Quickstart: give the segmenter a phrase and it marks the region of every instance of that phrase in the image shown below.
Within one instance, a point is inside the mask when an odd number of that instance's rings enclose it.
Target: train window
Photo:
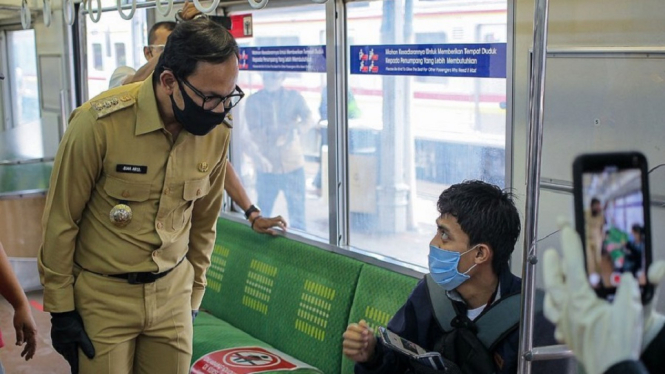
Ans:
[[[35,35],[34,30],[30,29],[31,30],[7,31],[8,49],[8,60],[9,64],[8,79],[10,85],[11,109],[13,128],[24,125],[37,124],[40,118],[39,87],[37,73],[36,53],[35,44]]]
[[[361,114],[353,119],[349,111],[349,245],[418,266],[426,266],[429,240],[435,234],[436,202],[441,192],[450,185],[468,179],[481,179],[504,187],[506,115],[500,104],[506,100],[506,79],[450,76],[423,76],[419,74],[389,75],[373,65],[372,53],[388,45],[461,43],[466,44],[481,42],[475,31],[482,30],[484,34],[505,35],[507,28],[507,2],[484,0],[453,2],[445,0],[417,1],[402,0],[368,1],[366,7],[347,7],[347,37],[353,39],[357,49],[351,46],[350,58],[361,60],[359,71],[348,72],[348,80],[354,103]],[[476,26],[492,24],[492,29]]]
[[[128,66],[134,69],[138,69],[147,62],[143,53],[143,46],[148,44],[147,37],[149,26],[147,22],[147,9],[137,9],[132,20],[125,20],[121,18],[117,10],[104,11],[98,23],[91,22],[89,16],[85,15],[87,48],[89,54],[86,84],[88,89],[87,94],[87,100],[108,89],[112,74],[118,67]],[[115,1],[111,4],[115,6]]]
[[[325,142],[325,132],[322,124],[326,124],[325,110],[322,117],[320,109],[325,100],[325,61],[314,67],[307,63],[307,53],[314,50],[323,51],[326,26],[325,6],[306,1],[305,5],[281,8],[267,8],[253,12],[254,37],[249,39],[239,39],[241,54],[252,53],[252,65],[241,66],[238,84],[247,95],[233,112],[234,124],[232,162],[252,200],[263,210],[262,215],[282,215],[287,219],[290,230],[303,232],[325,240],[329,237],[329,211],[325,187],[327,170],[326,157],[322,152],[321,142]]]
[[[423,32],[419,33],[415,33],[415,44],[435,44],[446,43],[448,40],[448,35],[444,32]],[[415,78],[417,82],[429,83],[442,84],[448,84],[448,78],[444,77],[439,77],[417,76]]]
[[[259,46],[266,46],[264,47],[273,46],[287,46],[298,45],[300,44],[299,40],[299,36],[290,36],[271,36],[255,37],[254,45]]]
[[[504,25],[500,24],[482,24],[477,27],[478,42],[484,43],[507,42],[507,30]]]
[[[127,65],[126,56],[125,44],[123,43],[115,43],[115,56],[116,66],[123,66]]]
[[[93,66],[95,70],[103,70],[103,62],[102,45],[98,43],[94,43],[92,44],[93,60]]]

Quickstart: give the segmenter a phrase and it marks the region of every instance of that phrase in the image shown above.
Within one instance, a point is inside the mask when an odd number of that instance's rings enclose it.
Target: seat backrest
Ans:
[[[346,327],[359,274],[363,264],[350,258],[282,237],[270,237],[266,235],[258,235],[245,225],[220,218],[217,227],[217,239],[210,269],[207,274],[208,284],[202,307],[215,316],[294,357],[329,373],[340,373],[342,334]]]
[[[385,326],[393,316],[406,301],[410,293],[416,286],[418,279],[391,271],[372,265],[364,264],[361,271],[350,313],[348,323],[356,323],[362,319],[366,320],[370,327],[375,330],[380,326]],[[343,356],[342,369],[342,374],[353,374],[353,362]]]

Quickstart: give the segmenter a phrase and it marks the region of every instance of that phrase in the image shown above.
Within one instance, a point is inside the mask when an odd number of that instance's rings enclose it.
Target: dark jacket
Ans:
[[[649,374],[649,373],[641,362],[637,361],[624,361],[615,365],[614,365],[605,372],[605,374]]]
[[[443,340],[444,332],[434,314],[426,282],[422,279],[412,292],[408,299],[388,324],[388,329],[404,338],[417,344],[429,351],[434,350],[435,345]],[[370,362],[355,365],[355,374],[370,374],[374,373],[389,374],[403,374],[410,368],[408,358],[384,347],[378,339],[375,354]],[[497,374],[511,374],[517,372],[519,341],[519,330],[517,326],[495,345],[495,349],[490,352],[494,361]],[[536,315],[534,329],[534,347],[556,344],[553,334],[554,326],[541,315]],[[505,296],[521,291],[521,279],[511,274],[509,269],[506,265],[499,274],[500,295]],[[544,374],[549,373],[566,373],[568,361],[564,360],[534,362],[532,366],[534,373]]]

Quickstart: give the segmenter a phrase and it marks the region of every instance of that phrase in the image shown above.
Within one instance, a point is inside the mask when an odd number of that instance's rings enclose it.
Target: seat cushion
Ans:
[[[379,326],[385,326],[397,311],[406,301],[409,295],[417,283],[418,279],[391,271],[372,265],[364,264],[360,274],[349,317],[348,323],[356,323],[363,318],[375,332]],[[347,374],[353,374],[353,362],[343,356],[342,373]]]
[[[362,262],[300,242],[281,237],[273,237],[255,234],[247,225],[220,218],[217,228],[217,240],[207,277],[209,283],[201,306],[217,317],[282,351],[327,373],[339,373],[341,368],[341,355],[342,333],[345,329]]]
[[[246,349],[243,351],[259,351],[261,348],[270,349],[267,353],[268,358],[275,355],[280,357],[282,366],[284,366],[284,361],[291,363],[297,363],[297,361],[282,352],[276,350],[268,344],[238,329],[226,322],[218,319],[206,312],[201,312],[197,317],[194,324],[194,337],[192,363],[192,373],[206,373],[210,372],[206,370],[201,370],[208,360],[219,363],[224,363],[223,354],[211,354],[209,353],[230,348],[245,347],[252,347],[252,349]],[[321,374],[321,371],[311,368],[301,368],[290,372],[302,374]],[[273,371],[261,371],[261,373],[269,373],[278,372],[278,370]],[[202,359],[198,364],[197,361],[207,355],[207,358]],[[241,360],[239,365],[243,365]],[[216,372],[213,368],[211,372]]]

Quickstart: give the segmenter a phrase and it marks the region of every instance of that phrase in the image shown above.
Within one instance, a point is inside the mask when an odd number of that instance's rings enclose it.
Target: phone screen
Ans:
[[[412,354],[413,356],[417,356],[428,352],[416,344],[399,336],[396,334],[384,328],[380,328],[380,332],[385,343],[396,348],[401,351],[408,354]]]
[[[631,272],[642,286],[646,285],[647,256],[646,258],[647,233],[644,206],[644,191],[642,171],[639,167],[621,167],[614,165],[605,165],[602,169],[590,171],[585,170],[582,175],[582,200],[583,204],[585,256],[588,278],[592,287],[598,290],[606,290],[608,299],[612,300],[615,289],[619,284],[622,272]]]

